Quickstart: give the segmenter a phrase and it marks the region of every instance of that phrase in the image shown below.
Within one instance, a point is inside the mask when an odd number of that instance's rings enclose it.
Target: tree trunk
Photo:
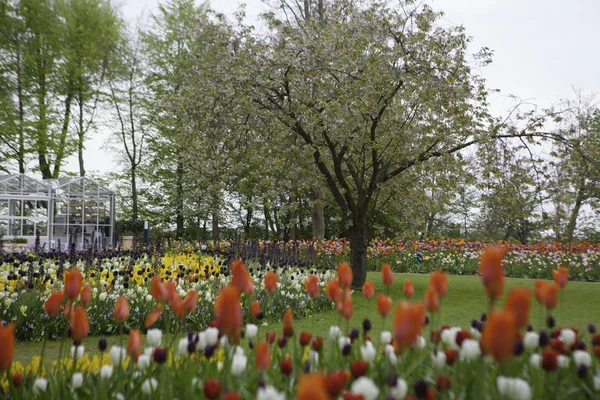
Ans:
[[[251,224],[253,217],[253,208],[251,204],[252,202],[252,196],[248,194],[248,202],[249,206],[246,209],[246,214],[244,230],[245,230],[245,234],[248,238],[250,231]]]
[[[312,210],[312,234],[313,238],[318,239],[323,239],[325,235],[325,230],[324,207],[318,198],[314,200]]]
[[[48,144],[47,141],[47,125],[46,82],[45,74],[42,73],[38,78],[38,111],[37,136],[37,145],[39,166],[43,179],[52,179],[52,174],[47,159]]]
[[[85,176],[84,162],[83,153],[84,137],[84,133],[83,104],[83,94],[80,86],[79,93],[79,118],[78,141],[78,152],[79,164],[80,176],[83,177]]]
[[[178,238],[182,237],[184,228],[183,202],[183,163],[181,159],[177,162],[176,177],[176,232]]]
[[[58,148],[56,150],[56,157],[53,171],[52,176],[55,180],[59,176],[62,163],[64,157],[69,125],[70,121],[71,109],[73,98],[73,94],[70,89],[65,100],[65,108],[63,124],[61,129]]]
[[[296,240],[296,221],[297,217],[296,202],[296,197],[297,196],[293,195],[290,198],[290,202],[292,207],[290,211],[290,217],[289,238],[291,240]]]
[[[582,184],[578,190],[576,201],[570,215],[569,222],[566,228],[565,235],[563,236],[566,242],[572,242],[574,237],[574,233],[576,228],[577,219],[582,205],[585,198],[585,188]]]
[[[351,248],[350,255],[350,263],[353,273],[353,281],[352,286],[355,288],[361,288],[366,281],[367,270],[366,265],[366,258],[368,241],[367,238],[368,232],[366,220],[366,216],[360,216],[354,219],[353,225],[350,229],[350,244]]]
[[[25,157],[24,134],[24,103],[23,96],[21,60],[20,55],[20,49],[17,49],[17,89],[18,105],[19,127],[19,138],[18,157],[19,173],[25,173]]]
[[[217,209],[213,209],[212,216],[212,239],[214,244],[216,245],[218,244],[220,240],[219,221],[219,212],[218,207]]]
[[[131,178],[132,200],[132,218],[134,221],[138,219],[138,204],[137,181],[137,172],[136,167],[132,164],[131,171]]]
[[[267,240],[269,239],[269,221],[270,217],[269,215],[268,206],[265,204],[263,204],[263,210],[265,218],[265,232],[264,239]]]

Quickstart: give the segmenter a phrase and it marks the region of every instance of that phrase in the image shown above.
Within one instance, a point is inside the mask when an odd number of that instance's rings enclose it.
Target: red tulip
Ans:
[[[341,294],[341,290],[339,281],[334,279],[329,281],[326,286],[326,292],[328,296],[332,301],[336,301],[337,299],[340,295]]]
[[[166,304],[169,298],[169,294],[167,289],[165,285],[163,284],[162,279],[158,276],[154,276],[151,281],[151,294],[155,301],[162,304]]]
[[[10,369],[13,359],[15,344],[15,339],[14,332],[15,324],[11,323],[5,326],[0,323],[0,372],[4,372]]]
[[[127,354],[133,358],[137,360],[138,355],[139,356],[142,344],[142,336],[141,331],[133,329],[129,333],[129,339],[127,349]]]
[[[64,292],[60,291],[55,291],[50,295],[45,304],[44,308],[46,312],[50,318],[55,318],[60,312],[61,307],[64,300]]]
[[[493,301],[494,301],[500,297],[504,288],[504,269],[502,265],[502,260],[506,252],[506,248],[495,246],[488,246],[484,251],[480,258],[479,269],[484,287],[485,287],[487,296]]]
[[[231,267],[232,275],[231,283],[237,288],[239,292],[248,295],[252,294],[254,290],[254,287],[252,279],[248,273],[244,263],[240,259],[233,262]]]
[[[146,328],[150,328],[160,317],[162,315],[162,311],[163,311],[162,307],[158,306],[148,315],[145,321],[145,324]]]
[[[375,293],[375,289],[374,284],[373,282],[365,282],[362,288],[363,295],[369,300],[373,298]]]
[[[515,319],[515,322],[517,329],[523,329],[528,325],[529,315],[531,307],[531,293],[529,289],[521,288],[512,288],[509,292],[505,304],[504,309],[512,313]]]
[[[82,290],[80,294],[80,301],[83,306],[87,306],[91,300],[92,294],[91,288],[90,285],[86,285]]]
[[[429,280],[430,287],[432,287],[436,290],[440,297],[446,296],[448,288],[447,276],[444,272],[440,270],[436,270],[430,275]]]
[[[115,320],[119,323],[123,323],[127,318],[129,314],[129,305],[125,297],[124,296],[120,296],[115,303],[113,316]]]
[[[428,312],[435,312],[439,311],[440,307],[440,301],[438,292],[433,287],[429,287],[426,292],[425,295],[425,306]]]
[[[255,359],[255,365],[257,369],[261,371],[265,371],[269,368],[270,364],[270,348],[268,343],[264,342],[260,342],[257,347]]]
[[[383,283],[387,286],[391,286],[393,284],[394,278],[392,271],[392,270],[389,264],[383,264],[381,270]]]
[[[71,317],[71,325],[70,323],[71,331],[71,335],[74,340],[82,340],[86,338],[89,332],[89,325],[88,321],[87,314],[84,308],[80,306],[76,306]]]
[[[412,282],[409,280],[408,280],[404,282],[403,290],[404,294],[405,297],[410,298],[414,295],[414,288]]]
[[[553,278],[556,283],[560,285],[560,288],[565,288],[568,282],[568,274],[569,272],[567,268],[563,267],[559,267],[559,268],[552,271]]]
[[[405,348],[412,346],[421,332],[421,330],[425,322],[425,306],[421,303],[409,303],[402,301],[396,308],[393,321],[394,333],[394,337],[401,352]]]
[[[215,400],[215,399],[219,398],[221,391],[221,385],[219,381],[215,379],[211,378],[210,378],[205,381],[203,389],[203,393],[205,397],[211,400]]]
[[[274,292],[276,290],[277,284],[277,274],[274,272],[270,271],[265,275],[264,280],[265,289],[270,293]]]
[[[239,293],[238,289],[234,285],[229,285],[222,288],[220,293],[216,301],[215,306],[216,323],[217,327],[222,334],[228,335],[231,340],[241,327],[243,321]]]
[[[313,298],[319,295],[320,291],[320,289],[318,281],[318,276],[316,275],[310,275],[305,281],[305,287],[306,291],[309,296],[309,297]]]
[[[338,278],[340,285],[341,286],[345,288],[351,286],[353,279],[353,272],[351,268],[348,263],[342,263],[338,265],[337,270],[338,274]]]
[[[492,355],[498,362],[508,361],[513,356],[516,333],[515,318],[511,312],[505,311],[493,311],[485,324],[480,342],[483,350],[487,353]]]
[[[354,360],[356,361],[351,361],[351,365],[350,365],[352,377],[355,379],[357,379],[362,376],[363,376],[367,373],[368,367],[369,366],[367,362],[363,360]]]
[[[65,281],[64,288],[65,294],[70,300],[74,300],[79,296],[83,279],[81,272],[77,269],[72,269],[65,273]]]
[[[253,301],[251,305],[251,315],[256,318],[260,312],[260,305],[257,301]]]
[[[392,303],[392,299],[389,297],[382,294],[379,294],[377,300],[377,305],[378,311],[381,316],[386,317],[389,313],[391,309]]]

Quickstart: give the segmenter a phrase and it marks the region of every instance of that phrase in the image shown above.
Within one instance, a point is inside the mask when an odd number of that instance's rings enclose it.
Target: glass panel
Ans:
[[[60,224],[62,225],[54,225],[53,228],[53,235],[63,235],[63,236],[67,234],[67,227],[68,226]]]
[[[35,234],[35,225],[34,221],[30,220],[23,220],[23,235],[26,236],[34,236]]]
[[[9,235],[12,236],[21,236],[21,220],[11,220],[9,228]]]
[[[9,206],[9,204],[8,200],[0,200],[0,215],[3,215],[8,216]]]
[[[76,200],[72,200],[71,199],[70,204],[69,224],[81,224],[82,220],[83,210],[82,208],[84,202]]]
[[[48,201],[37,201],[36,211],[34,215],[34,216],[39,217],[47,217],[48,215]]]
[[[15,216],[21,216],[21,201],[19,200],[10,200],[10,214],[8,215]]]
[[[0,235],[2,235],[4,236],[8,234],[8,221],[6,220],[0,220]]]
[[[94,226],[97,222],[98,209],[97,204],[95,201],[86,201],[85,206],[85,216],[84,216],[86,225],[87,224],[94,224]]]
[[[36,205],[36,201],[32,200],[23,200],[24,204],[24,210],[23,208],[24,214],[24,216],[33,216],[35,212]]]
[[[47,220],[45,220],[41,219],[43,220],[38,220],[38,222],[36,222],[36,229],[39,230],[41,236],[46,236],[47,234]]]

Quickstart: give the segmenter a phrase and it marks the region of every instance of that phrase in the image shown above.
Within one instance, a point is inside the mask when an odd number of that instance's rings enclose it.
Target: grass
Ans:
[[[467,276],[448,276],[448,294],[441,302],[441,312],[434,316],[435,329],[444,324],[468,328],[473,318],[480,318],[481,314],[489,309],[489,304],[479,277]],[[600,283],[570,282],[564,292],[564,296],[560,296],[559,304],[553,312],[558,327],[575,327],[583,331],[589,323],[600,324]],[[384,322],[377,312],[376,297],[369,301],[365,299],[360,290],[356,290],[353,295],[354,313],[348,324],[350,328],[355,327],[361,329],[363,318],[370,318],[373,328],[370,335],[377,340],[382,329],[391,330],[391,316]],[[333,310],[310,316],[294,322],[296,337],[302,331],[308,331],[316,335],[327,337],[330,325],[340,325],[342,330],[346,330],[346,321],[341,322],[337,312]],[[415,299],[422,299],[428,284],[429,275],[411,274],[395,274],[395,282],[389,289],[389,295],[395,301],[403,298],[402,289],[405,280],[412,280],[415,291]],[[29,362],[32,356],[41,354],[42,342],[21,342],[16,345],[15,360],[25,364]],[[545,326],[546,314],[532,296],[533,304],[529,321],[538,330]],[[46,343],[45,360],[47,364],[58,358],[60,341]],[[527,287],[533,291],[534,281],[523,279],[506,279],[505,291],[513,287]],[[369,272],[367,280],[375,282],[376,294],[387,293],[387,288],[382,284],[381,275],[375,272]],[[98,337],[88,337],[83,343],[90,357],[98,352]],[[275,331],[280,335],[282,328],[282,322],[272,322],[266,327],[259,327],[259,337],[264,338],[265,331]],[[121,339],[117,336],[107,337],[109,346],[119,345]],[[281,316],[269,316],[269,310],[262,310],[274,321],[279,321]],[[165,336],[162,343],[171,343],[171,337]],[[501,308],[503,299],[496,305]],[[123,338],[123,343],[127,344],[127,338]]]

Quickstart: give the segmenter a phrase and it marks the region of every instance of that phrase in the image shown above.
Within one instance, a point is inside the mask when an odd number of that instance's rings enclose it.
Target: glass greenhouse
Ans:
[[[35,245],[36,230],[40,233],[41,246],[47,248],[68,248],[70,242],[75,243],[77,249],[84,249],[94,245],[103,248],[113,243],[115,194],[114,192],[85,177],[67,177],[55,180],[40,181],[22,174],[0,176],[0,233],[4,234],[5,239],[24,238],[29,246]]]

